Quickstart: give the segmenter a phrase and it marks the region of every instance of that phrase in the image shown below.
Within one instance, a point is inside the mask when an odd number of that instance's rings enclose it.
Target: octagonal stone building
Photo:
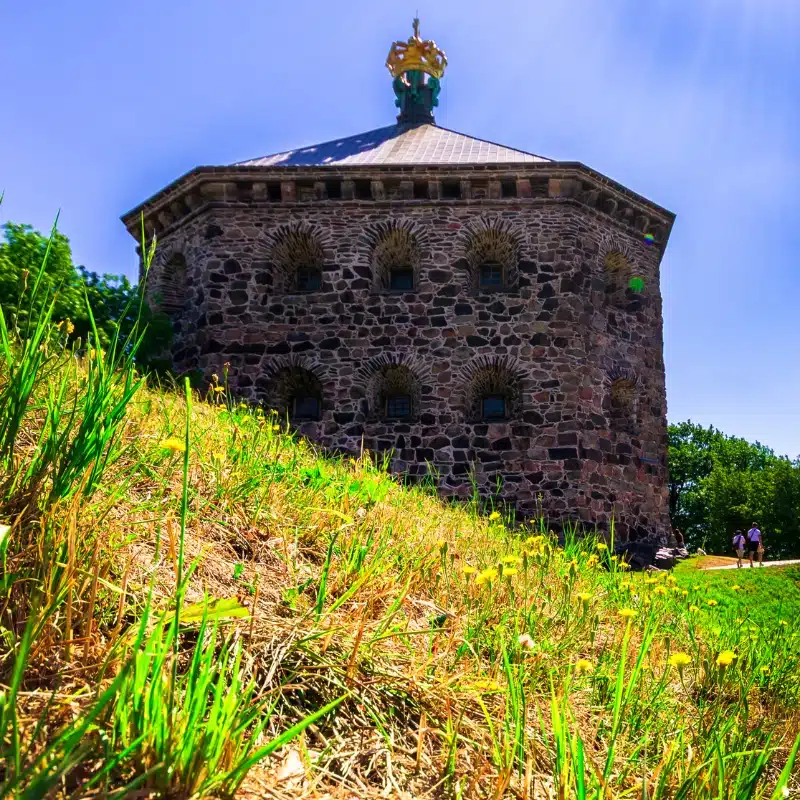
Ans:
[[[416,19],[412,37],[394,44],[387,59],[399,112],[396,124],[353,136],[227,166],[195,168],[122,217],[137,240],[143,216],[146,233],[157,237],[156,255],[147,279],[150,301],[173,319],[172,362],[177,372],[200,371],[208,379],[228,364],[230,385],[237,395],[275,408],[310,439],[337,451],[388,453],[393,469],[411,476],[432,476],[444,494],[468,498],[474,491],[514,507],[521,516],[544,514],[554,525],[569,519],[607,531],[613,517],[618,538],[664,540],[668,533],[666,405],[659,267],[674,219],[670,212],[578,162],[555,161],[436,126],[433,115],[447,59],[433,42],[421,40]]]

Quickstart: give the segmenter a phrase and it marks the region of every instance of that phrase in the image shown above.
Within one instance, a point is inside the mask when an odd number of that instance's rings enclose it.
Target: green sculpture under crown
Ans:
[[[447,64],[446,55],[430,40],[422,40],[419,33],[419,19],[415,18],[413,24],[413,33],[407,42],[398,41],[393,43],[386,61],[386,65],[393,77],[393,88],[396,97],[395,104],[400,110],[398,122],[415,123],[434,122],[432,109],[438,105],[438,96],[441,90],[440,80]]]

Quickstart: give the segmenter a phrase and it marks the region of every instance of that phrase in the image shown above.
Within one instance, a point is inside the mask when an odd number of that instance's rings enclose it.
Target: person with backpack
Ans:
[[[759,567],[763,567],[763,553],[764,551],[762,534],[755,521],[752,526],[747,535],[750,567],[753,568],[753,558],[754,552],[758,554]]]
[[[737,556],[737,568],[741,568],[745,552],[745,537],[741,530],[737,530],[733,538],[733,546]]]

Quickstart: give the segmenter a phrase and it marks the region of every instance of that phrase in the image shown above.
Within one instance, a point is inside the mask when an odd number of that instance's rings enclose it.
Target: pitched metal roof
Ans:
[[[421,165],[519,163],[546,162],[550,160],[536,155],[479,139],[431,124],[414,125],[393,125],[345,138],[241,162],[234,166],[253,166],[276,167],[350,165]]]

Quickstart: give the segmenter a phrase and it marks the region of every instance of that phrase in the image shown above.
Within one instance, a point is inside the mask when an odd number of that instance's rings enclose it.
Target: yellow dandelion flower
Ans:
[[[730,666],[737,657],[734,651],[728,650],[724,650],[718,655],[716,660],[716,664],[721,667],[725,667]]]
[[[655,594],[662,595],[666,595],[667,593],[667,589],[662,586],[658,586],[653,590]]]
[[[702,586],[698,584],[696,584],[692,586],[692,590],[695,591],[700,591],[702,588]]]
[[[694,605],[690,605],[689,610],[690,613],[695,614],[699,612],[700,610],[698,606],[693,604]]]
[[[526,633],[522,633],[518,638],[518,643],[526,649],[530,650],[534,649],[535,645],[534,641],[530,635]]]
[[[520,557],[513,555],[507,555],[502,558],[502,563],[510,565],[514,564],[518,564],[522,562],[522,560]]]
[[[587,566],[590,567],[594,567],[598,565],[599,563],[599,559],[597,555],[591,555],[587,560]]]
[[[578,673],[582,673],[591,672],[593,668],[592,662],[587,659],[581,658],[576,661],[575,666],[575,671]]]
[[[637,616],[636,611],[630,608],[623,608],[618,611],[618,616],[625,619],[631,619]]]
[[[518,574],[518,568],[512,567],[504,566],[502,571],[503,577],[510,577]]]
[[[488,568],[483,570],[476,576],[476,582],[479,586],[485,583],[490,583],[495,580],[498,576],[498,570],[494,568]]]
[[[789,624],[786,620],[779,620],[779,624],[783,627],[788,627],[788,623]]]
[[[65,330],[67,335],[71,335],[74,332],[75,328],[73,322],[69,319],[66,320]]]
[[[667,663],[671,666],[676,667],[680,670],[684,667],[691,663],[692,659],[686,652],[674,652],[669,658]]]
[[[760,671],[765,674],[769,672],[769,667],[767,666],[762,666],[761,668],[760,666]]]
[[[620,561],[618,565],[618,569],[623,570],[623,571],[631,569],[631,565],[627,562],[623,560],[624,561]]]
[[[717,606],[719,602],[713,599],[708,599],[706,602],[708,606],[713,607]]]
[[[737,591],[741,590],[742,587],[740,585],[736,584],[734,584],[731,588],[732,591]]]
[[[580,601],[584,604],[588,604],[591,599],[592,595],[587,592],[580,592],[577,596]]]
[[[616,555],[611,555],[610,558],[611,561],[614,562],[618,560],[618,556]]]
[[[490,679],[478,679],[471,685],[475,690],[481,692],[492,692],[497,691],[501,688],[498,682]]]
[[[677,579],[672,575],[668,575],[666,578],[666,582],[671,584],[675,584],[677,583]]]
[[[185,442],[177,438],[172,437],[165,440],[161,443],[161,447],[175,453],[181,453],[185,452]]]
[[[498,511],[494,511],[490,513],[489,518],[490,521],[495,521],[501,519],[501,515]]]
[[[608,545],[603,542],[598,542],[596,548],[599,551],[604,551],[608,550]]]
[[[223,386],[214,386],[213,388],[215,393],[223,393],[225,390]]]
[[[477,568],[468,564],[462,566],[461,570],[463,575],[467,576],[471,575],[477,572]]]
[[[649,577],[644,580],[645,585],[654,585],[658,582],[656,578],[650,577]]]
[[[688,597],[689,592],[686,590],[681,590],[681,594],[684,598],[687,597]]]

